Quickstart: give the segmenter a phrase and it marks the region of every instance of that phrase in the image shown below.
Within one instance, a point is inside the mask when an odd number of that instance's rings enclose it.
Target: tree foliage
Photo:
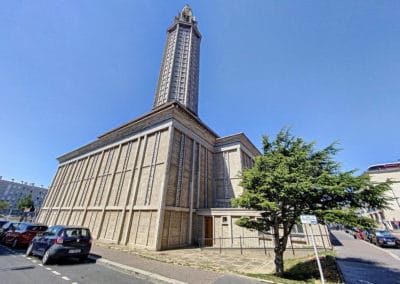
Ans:
[[[4,210],[9,209],[9,203],[6,201],[0,201],[0,210]]]
[[[301,214],[315,214],[321,223],[328,222],[336,222],[370,229],[373,225],[372,219],[358,216],[357,209],[366,208],[385,208],[388,204],[388,200],[383,193],[389,188],[388,183],[373,185],[366,174],[355,176],[355,171],[341,172],[339,164],[333,158],[339,150],[334,143],[321,150],[315,150],[315,142],[307,143],[301,138],[291,134],[289,128],[284,128],[277,135],[275,140],[271,141],[268,136],[263,136],[263,155],[256,157],[254,167],[243,171],[241,178],[241,185],[244,189],[243,195],[231,201],[233,206],[241,207],[261,211],[261,218],[256,219],[242,218],[236,223],[241,226],[262,231],[268,231],[272,228],[274,236],[276,274],[281,277],[284,271],[283,262],[283,256],[292,227],[298,222]]]
[[[34,209],[34,203],[32,199],[32,195],[27,195],[19,200],[16,205],[19,210],[24,210],[25,208],[29,208]]]

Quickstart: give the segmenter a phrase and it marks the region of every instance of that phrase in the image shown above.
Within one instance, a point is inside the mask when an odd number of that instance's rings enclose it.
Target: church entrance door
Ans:
[[[205,217],[205,246],[213,246],[213,218],[211,217]]]

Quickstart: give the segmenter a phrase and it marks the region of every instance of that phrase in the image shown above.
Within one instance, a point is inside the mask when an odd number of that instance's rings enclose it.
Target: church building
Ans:
[[[167,30],[167,36],[152,110],[146,114],[101,135],[94,141],[58,158],[59,165],[38,217],[37,221],[50,225],[59,224],[82,225],[90,228],[94,239],[102,242],[158,250],[163,250],[197,244],[206,241],[211,246],[215,237],[232,235],[234,230],[247,230],[234,225],[234,220],[242,215],[255,216],[259,213],[231,207],[231,199],[241,194],[243,190],[239,185],[241,170],[253,166],[253,158],[261,153],[243,133],[220,137],[198,118],[199,62],[201,35],[190,7],[186,5]]]

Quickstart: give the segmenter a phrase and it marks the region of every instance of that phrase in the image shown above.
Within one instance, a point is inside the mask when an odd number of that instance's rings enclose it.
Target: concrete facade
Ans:
[[[400,230],[400,166],[400,162],[393,163],[389,163],[376,165],[368,167],[367,173],[370,177],[373,183],[380,183],[385,182],[389,180],[392,182],[390,190],[386,192],[387,196],[392,199],[390,202],[390,209],[381,210],[373,211],[368,212],[367,214],[383,227],[392,230]]]
[[[198,110],[199,60],[200,56],[200,49],[201,35],[197,28],[197,22],[189,6],[185,5],[179,15],[174,18],[174,23],[167,29],[167,38],[163,55],[153,108],[155,108],[168,102],[176,101],[182,104],[197,116]]]
[[[48,189],[42,186],[35,186],[35,184],[22,181],[21,182],[17,182],[13,180],[10,181],[2,179],[0,176],[0,201],[4,201],[8,202],[9,208],[13,210],[17,210],[17,204],[19,200],[31,194],[34,204],[35,208],[40,208],[47,193]]]
[[[37,221],[50,225],[57,224],[70,224],[86,226],[90,228],[95,239],[135,247],[142,247],[158,250],[187,246],[196,242],[200,229],[196,213],[197,209],[224,206],[239,193],[238,176],[245,166],[251,166],[253,157],[260,153],[243,134],[220,138],[194,115],[178,102],[167,104],[139,118],[100,136],[97,140],[59,158],[60,164]]]
[[[259,237],[259,233],[236,226],[234,221],[242,216],[258,217],[260,212],[231,208],[231,199],[239,196],[244,190],[239,184],[241,171],[253,166],[254,157],[261,154],[243,133],[220,137],[198,118],[197,112],[198,92],[198,68],[200,37],[195,19],[189,7],[185,6],[169,29],[154,103],[152,111],[134,120],[120,126],[100,136],[93,142],[58,158],[59,166],[37,220],[48,225],[62,224],[89,226],[95,240],[107,243],[113,243],[129,247],[139,247],[154,250],[162,250],[183,247],[207,242],[207,246],[215,245],[214,239],[230,236],[233,244],[238,241],[232,236]]]

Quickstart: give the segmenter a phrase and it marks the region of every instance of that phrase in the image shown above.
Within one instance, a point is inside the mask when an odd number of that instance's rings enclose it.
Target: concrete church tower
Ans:
[[[50,225],[59,224],[79,225],[89,227],[95,240],[106,243],[115,243],[123,246],[161,250],[187,246],[204,242],[207,238],[207,245],[212,245],[212,239],[220,234],[234,231],[234,219],[246,214],[236,208],[231,208],[230,200],[243,192],[239,182],[238,174],[244,169],[253,165],[253,158],[260,153],[243,133],[220,137],[198,118],[198,89],[200,33],[197,31],[196,22],[189,7],[185,6],[168,31],[167,42],[163,57],[155,100],[152,111],[117,127],[101,135],[94,141],[57,158],[59,162],[58,168],[36,221]]]
[[[200,46],[201,36],[197,28],[197,23],[190,7],[186,5],[175,19],[173,24],[168,28],[168,32],[159,76],[155,99],[153,108],[155,108],[168,102],[176,101],[180,103],[193,113],[197,115],[198,111],[198,96],[199,74],[199,66]]]

